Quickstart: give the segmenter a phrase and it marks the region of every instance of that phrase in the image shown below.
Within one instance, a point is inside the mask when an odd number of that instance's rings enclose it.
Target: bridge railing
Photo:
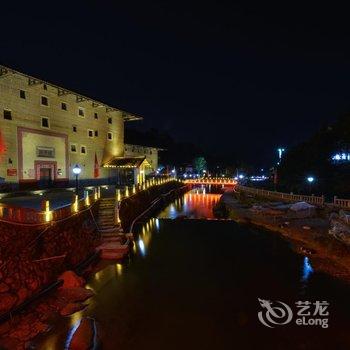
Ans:
[[[345,209],[350,209],[350,199],[340,199],[336,197],[338,196],[334,196],[333,203],[334,206],[337,207]]]
[[[259,196],[273,199],[278,200],[292,202],[297,202],[302,201],[318,206],[323,206],[325,203],[324,196],[304,195],[295,194],[291,193],[286,193],[280,192],[261,189],[244,186],[236,185],[237,190]],[[350,203],[349,206],[350,209]]]
[[[238,182],[231,178],[198,178],[196,179],[186,179],[184,182],[187,184],[208,184],[217,185],[221,184],[228,185],[234,185]]]

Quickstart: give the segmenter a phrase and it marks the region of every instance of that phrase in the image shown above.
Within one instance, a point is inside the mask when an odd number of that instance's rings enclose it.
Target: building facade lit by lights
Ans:
[[[124,139],[124,122],[139,120],[142,118],[69,90],[0,65],[0,183],[22,188],[34,188],[48,185],[65,186],[74,179],[73,168],[77,163],[81,168],[80,180],[93,184],[115,183],[115,179],[125,170],[122,166],[111,167],[105,166],[115,159],[123,158],[125,150]],[[155,161],[152,156],[151,166]]]

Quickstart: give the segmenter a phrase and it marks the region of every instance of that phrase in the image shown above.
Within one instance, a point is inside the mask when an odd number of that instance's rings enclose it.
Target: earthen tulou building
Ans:
[[[156,171],[158,166],[158,148],[124,144],[124,122],[138,121],[142,118],[64,88],[0,65],[0,187],[5,188],[37,188],[51,186],[61,187],[69,185],[75,178],[73,168],[78,166],[81,170],[79,178],[86,185],[137,183],[143,182],[147,173]]]

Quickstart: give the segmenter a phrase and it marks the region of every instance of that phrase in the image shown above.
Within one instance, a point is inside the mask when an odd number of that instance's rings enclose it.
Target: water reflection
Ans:
[[[310,277],[311,276],[313,272],[313,267],[312,269],[311,263],[308,257],[305,256],[303,261],[302,274],[302,280],[303,282],[307,282]]]
[[[338,296],[347,295],[347,290],[339,288],[330,280],[314,272],[308,257],[297,256],[285,242],[276,235],[257,230],[257,234],[245,226],[240,226],[230,221],[178,220],[164,220],[152,218],[139,225],[130,261],[103,263],[88,281],[87,287],[93,290],[96,295],[87,301],[88,307],[68,318],[62,319],[50,333],[45,335],[38,349],[63,349],[83,316],[94,318],[99,324],[103,346],[107,349],[167,349],[169,342],[179,349],[184,343],[189,348],[211,348],[226,349],[232,347],[232,333],[237,337],[236,344],[246,344],[245,348],[274,348],[276,341],[275,333],[271,338],[261,334],[265,329],[255,327],[257,309],[254,304],[258,295],[285,300],[300,299],[300,284],[307,298],[326,300],[331,294],[342,307],[348,305]],[[195,218],[212,217],[212,207],[220,199],[220,194],[213,194],[196,189],[175,202],[161,213],[160,217],[169,218],[170,211],[177,216],[184,215]],[[322,332],[312,338],[302,334],[295,341],[295,348],[321,349],[318,345],[305,346],[305,339],[325,341],[326,333]],[[287,328],[278,340],[288,345],[294,337],[293,328]],[[244,333],[240,324],[232,321],[240,320],[243,314],[253,322],[246,322]],[[348,322],[335,336],[346,334]],[[219,236],[222,243],[219,248],[216,243]],[[223,339],[218,347],[217,339]],[[119,335],[112,338],[111,334]]]
[[[140,238],[139,237],[138,244],[139,248],[142,255],[143,256],[147,255],[146,254],[146,251],[144,243],[142,239]]]
[[[157,216],[160,218],[169,218],[174,219],[180,216],[190,218],[207,218],[211,219],[214,218],[213,212],[213,208],[220,198],[221,194],[208,193],[208,189],[204,186],[200,188],[196,188],[191,191],[187,193],[181,198],[178,199]],[[209,190],[210,193],[210,187]]]

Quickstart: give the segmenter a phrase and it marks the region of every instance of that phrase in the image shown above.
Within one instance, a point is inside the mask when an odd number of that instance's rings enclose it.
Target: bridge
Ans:
[[[219,178],[203,178],[191,179],[187,179],[184,181],[186,184],[197,185],[216,185],[231,186],[235,186],[237,183],[237,181],[231,178],[227,178],[223,177]]]

